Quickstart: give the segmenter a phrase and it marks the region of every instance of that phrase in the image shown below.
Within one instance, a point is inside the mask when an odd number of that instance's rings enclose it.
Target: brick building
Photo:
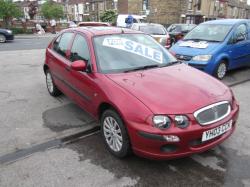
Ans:
[[[248,18],[249,14],[249,7],[247,4],[247,0],[118,0],[118,14],[132,14],[147,15],[147,20],[150,22],[156,22],[165,25],[182,22],[185,23],[195,23],[197,24],[207,20],[215,19],[228,18]]]
[[[118,0],[118,13],[121,14],[130,14],[147,15],[147,20],[150,22],[155,22],[160,23],[164,25],[167,25],[173,23],[177,23],[181,21],[182,21],[182,19],[181,15],[185,12],[187,5],[187,0],[163,0],[165,1],[159,0]]]

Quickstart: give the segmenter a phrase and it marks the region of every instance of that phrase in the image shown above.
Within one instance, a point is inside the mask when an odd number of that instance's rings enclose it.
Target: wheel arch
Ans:
[[[121,114],[120,110],[116,109],[118,108],[116,107],[112,104],[108,102],[103,102],[99,105],[98,110],[98,119],[100,120],[102,115],[104,111],[110,109],[116,111],[118,114],[122,119],[123,121],[123,116]]]

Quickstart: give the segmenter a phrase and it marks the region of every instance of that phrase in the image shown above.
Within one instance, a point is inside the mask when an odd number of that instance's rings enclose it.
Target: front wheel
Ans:
[[[227,63],[225,61],[221,61],[218,65],[216,69],[214,74],[216,78],[220,79],[220,80],[224,78],[227,72]]]
[[[101,130],[102,136],[107,147],[110,152],[115,156],[119,158],[123,158],[129,155],[131,147],[130,148],[130,143],[127,131],[121,118],[114,110],[107,110],[102,114],[101,121]]]
[[[0,34],[0,43],[5,43],[6,41],[6,37],[2,34]]]

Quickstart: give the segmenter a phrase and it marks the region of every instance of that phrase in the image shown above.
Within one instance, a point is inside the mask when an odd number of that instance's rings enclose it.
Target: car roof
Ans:
[[[106,22],[79,22],[78,25],[81,26],[79,25],[88,26],[110,26],[110,24]]]
[[[95,26],[97,27],[83,27],[71,28],[64,30],[65,32],[68,31],[76,31],[80,32],[85,33],[92,36],[108,35],[117,34],[125,34],[129,33],[130,34],[134,33],[135,34],[142,33],[142,32],[129,29],[125,28],[113,27],[99,26]]]
[[[163,25],[155,23],[133,23],[133,25],[144,26],[163,26]]]
[[[216,20],[208,21],[201,24],[218,24],[229,25],[233,25],[244,21],[248,21],[245,19],[219,19],[221,20]]]
[[[185,25],[196,26],[196,24],[183,23],[178,23],[180,24],[171,24],[174,25],[181,25],[179,26]]]

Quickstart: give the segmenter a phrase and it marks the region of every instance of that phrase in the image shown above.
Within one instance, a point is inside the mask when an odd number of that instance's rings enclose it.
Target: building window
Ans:
[[[100,11],[104,11],[104,2],[100,2],[98,6],[99,10]]]
[[[144,11],[149,9],[149,0],[143,0],[143,9]]]
[[[192,8],[193,0],[189,0],[188,3],[188,10],[192,10]]]
[[[85,12],[89,12],[89,4],[85,4]]]
[[[198,11],[202,10],[201,9],[201,0],[197,0],[196,6]]]
[[[92,3],[91,6],[91,10],[94,11],[95,9],[95,3]]]

